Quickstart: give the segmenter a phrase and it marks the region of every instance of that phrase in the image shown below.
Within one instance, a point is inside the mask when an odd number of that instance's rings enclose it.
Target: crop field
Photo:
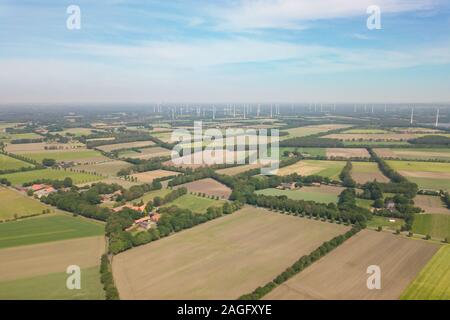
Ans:
[[[31,198],[15,190],[8,189],[0,186],[0,221],[5,220],[9,220],[18,217],[28,216],[37,214],[41,214],[45,210],[49,208],[43,204],[39,201]]]
[[[314,201],[321,203],[337,203],[338,199],[338,195],[346,188],[341,187],[323,185],[319,187],[309,187],[305,186],[300,189],[296,190],[282,190],[273,188],[256,191],[255,193],[270,196],[286,196],[291,199],[296,200]]]
[[[349,227],[269,212],[269,210],[247,207],[235,213],[206,223],[157,241],[127,251],[116,256],[113,261],[113,272],[117,287],[122,299],[235,299],[272,279],[301,256],[312,251],[325,241],[348,230]]]
[[[265,298],[269,299],[304,300],[315,299],[384,300],[398,299],[406,288],[438,250],[440,246],[436,244],[399,237],[387,232],[379,232],[367,230],[363,230],[356,235],[315,263],[269,293]],[[381,290],[368,290],[366,283],[368,277],[367,268],[371,265],[376,265],[380,267],[382,274]]]
[[[423,162],[415,161],[404,161],[388,160],[387,163],[395,170],[404,176],[409,180],[418,184],[419,188],[435,190],[450,190],[450,163]]]
[[[3,154],[0,154],[0,170],[17,170],[22,168],[26,168],[33,167],[33,165],[29,163],[10,157]]]
[[[136,178],[140,182],[146,183],[150,183],[154,180],[160,178],[175,176],[181,174],[178,172],[165,170],[161,170],[157,169],[159,170],[155,170],[138,173],[131,175],[131,176]]]
[[[81,268],[81,290],[67,290],[66,283],[68,275],[66,272],[60,272],[13,280],[0,282],[0,300],[105,300],[104,291],[99,279],[99,267]],[[35,290],[37,288],[40,290]]]
[[[370,156],[367,150],[368,149],[360,148],[327,148],[326,151],[326,156],[329,158],[343,158],[347,159],[354,158],[369,158]]]
[[[40,153],[45,152],[64,152],[78,150],[78,149],[82,150],[86,150],[84,145],[80,143],[70,143],[66,144],[58,143],[53,143],[42,142],[38,143],[13,144],[8,144],[5,148],[6,151],[11,153],[18,154]]]
[[[394,140],[388,141],[375,141],[360,140],[356,141],[343,141],[344,146],[365,146],[367,145],[373,147],[385,146],[386,145],[394,147],[411,145],[409,142],[405,141],[392,141]]]
[[[382,173],[379,169],[377,163],[373,162],[352,162],[352,166],[351,175],[354,180],[358,183],[363,184],[367,182],[371,182],[375,180],[379,182],[389,182],[389,179],[384,175]]]
[[[222,206],[224,202],[223,200],[216,200],[208,198],[198,196],[190,194],[186,194],[165,205],[167,207],[174,205],[180,208],[184,209],[188,209],[195,213],[201,214],[205,213],[209,207],[216,206]]]
[[[303,176],[316,175],[327,177],[331,179],[338,180],[340,174],[346,163],[345,161],[337,161],[315,160],[302,160],[294,164],[286,167],[284,167],[279,169],[277,175],[283,176],[291,174],[296,173]]]
[[[233,167],[222,169],[216,170],[216,172],[220,174],[225,175],[233,176],[250,170],[255,169],[261,168],[263,166],[260,164],[246,164],[248,165],[244,165]]]
[[[41,152],[25,153],[21,153],[21,155],[27,158],[40,162],[44,159],[53,159],[59,162],[69,162],[71,161],[85,164],[88,163],[98,162],[108,160],[108,159],[99,152],[95,150],[90,150],[82,148],[72,150],[64,151],[49,151]]]
[[[210,178],[205,178],[207,179],[203,179],[184,184],[174,187],[175,189],[181,187],[186,187],[189,192],[205,194],[209,196],[217,196],[222,199],[228,199],[231,194],[232,190],[226,186],[219,182],[215,180]]]
[[[122,143],[115,144],[105,145],[97,147],[97,149],[98,149],[105,152],[110,152],[116,150],[127,149],[136,148],[140,148],[154,145],[154,142],[150,141],[138,141],[134,142]]]
[[[352,129],[346,130],[341,133],[345,134],[385,134],[390,132],[390,131],[382,129],[369,128],[367,129]]]
[[[442,239],[446,238],[450,240],[450,215],[434,214],[419,214],[421,215],[416,215],[413,224],[412,231],[419,234],[424,235],[429,235],[434,238]]]
[[[370,134],[344,134],[346,133],[330,134],[323,137],[326,138],[337,139],[343,141],[359,141],[357,140],[364,141],[405,141],[427,135],[428,134],[406,133],[394,133],[390,133]],[[450,137],[450,134],[442,134],[440,133],[436,135]]]
[[[96,181],[103,178],[99,176],[86,173],[72,172],[68,170],[45,169],[36,170],[23,172],[19,172],[8,174],[0,175],[0,178],[5,178],[9,180],[13,185],[22,185],[23,183],[32,182],[41,179],[65,180],[63,178],[69,177],[73,180],[74,184],[78,184]]]
[[[168,132],[159,132],[151,133],[151,135],[159,139],[164,142],[168,143],[172,143],[173,142],[171,138],[172,136],[172,132],[170,131]]]
[[[330,124],[325,124],[321,125],[314,125],[294,128],[286,130],[285,131],[289,133],[287,136],[281,136],[279,139],[284,140],[297,137],[303,137],[316,134],[321,133],[325,131],[329,131],[339,129],[350,127],[352,125]]]
[[[41,139],[44,137],[40,135],[35,133],[19,133],[17,134],[11,134],[9,135],[11,140],[29,139]]]
[[[104,236],[97,236],[95,237],[86,237],[78,239],[74,239],[10,248],[0,249],[0,259],[2,263],[0,266],[0,281],[6,281],[65,271],[68,266],[73,265],[77,265],[83,268],[98,266],[101,254],[105,253],[105,241]]]
[[[79,217],[74,217],[64,214],[48,214],[40,216],[29,218],[22,220],[0,223],[0,249],[10,247],[29,245],[40,243],[84,237],[89,237],[103,235],[104,231],[103,224]]]
[[[450,150],[445,148],[420,148],[416,149],[410,148],[403,149],[397,148],[398,149],[393,148],[385,149],[387,148],[374,149],[378,156],[385,158],[392,158],[404,160],[439,160],[450,161]]]
[[[423,209],[424,209],[425,213],[436,214],[445,214],[450,215],[450,209],[447,208],[444,204],[440,197],[436,196],[421,195],[417,195],[414,199],[415,206],[417,206]]]
[[[219,149],[221,150],[214,150],[198,152],[187,155],[171,160],[167,161],[163,163],[164,165],[175,166],[186,168],[195,168],[211,166],[217,164],[223,164],[227,163],[238,164],[241,162],[243,163],[250,153],[256,151],[234,151]]]
[[[163,157],[170,156],[171,154],[171,150],[165,148],[159,147],[151,147],[147,148],[139,149],[139,152],[134,151],[132,150],[119,153],[119,157],[123,158],[144,159],[149,159],[159,157]]]
[[[450,246],[447,245],[440,248],[440,249],[432,258],[414,281],[408,287],[402,295],[400,299],[407,300],[450,300]]]
[[[107,176],[116,176],[118,172],[122,169],[130,168],[133,165],[124,161],[117,160],[108,161],[94,164],[92,164],[75,166],[74,169],[78,171],[83,171],[89,173],[95,173]]]

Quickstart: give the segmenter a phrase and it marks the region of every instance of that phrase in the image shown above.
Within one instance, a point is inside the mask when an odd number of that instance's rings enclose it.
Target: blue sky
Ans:
[[[121,1],[117,0],[76,1],[46,0],[26,1],[0,0],[0,103],[21,102],[75,103],[80,102],[373,102],[450,102],[450,2],[445,0],[182,0]],[[377,4],[381,10],[382,30],[367,30],[367,6]],[[73,4],[81,8],[81,30],[66,29],[67,7]]]

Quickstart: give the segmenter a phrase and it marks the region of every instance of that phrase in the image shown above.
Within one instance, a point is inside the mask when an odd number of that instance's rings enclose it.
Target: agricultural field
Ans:
[[[15,190],[2,187],[0,187],[0,221],[5,220],[10,220],[16,218],[33,215],[42,214],[43,211],[48,209],[49,207],[46,206],[39,201],[31,198]]]
[[[421,208],[426,212],[424,213],[437,214],[445,214],[450,215],[450,209],[447,208],[440,197],[439,196],[417,195],[414,199],[415,206],[417,206]]]
[[[224,204],[224,200],[217,200],[190,194],[186,194],[165,205],[165,207],[169,207],[174,205],[180,208],[184,209],[188,209],[195,213],[201,214],[205,213],[209,207],[218,207]]]
[[[379,232],[367,230],[362,230],[356,235],[315,263],[275,289],[267,295],[264,299],[308,300],[312,299],[385,300],[398,299],[406,288],[439,249],[439,245],[422,241],[408,239],[397,236],[387,232]],[[382,270],[390,270],[383,273],[381,290],[369,290],[366,285],[367,277],[367,268],[371,265],[378,265]]]
[[[341,187],[321,185],[320,187],[310,187],[306,186],[296,190],[282,190],[273,188],[256,191],[256,194],[271,196],[286,196],[291,199],[296,200],[314,201],[321,203],[337,203],[338,199],[338,195],[346,188]]]
[[[50,133],[53,134],[58,134],[62,136],[64,136],[68,135],[78,137],[91,135],[93,132],[94,131],[98,131],[98,129],[84,128],[69,128],[67,129],[62,130],[64,131],[52,132]]]
[[[388,133],[350,133],[348,134],[344,133],[330,134],[323,137],[326,138],[337,139],[343,141],[406,141],[420,137],[428,135],[427,133],[420,133],[422,134],[414,133],[402,133],[390,132]],[[450,137],[450,134],[439,133],[435,135]]]
[[[327,158],[342,158],[346,159],[355,158],[369,158],[370,156],[367,150],[368,149],[360,148],[326,148],[326,154]]]
[[[150,141],[135,141],[137,142],[120,143],[107,145],[103,145],[95,148],[97,149],[106,152],[111,152],[117,150],[127,149],[138,148],[146,147],[155,145],[154,144],[154,142]]]
[[[417,161],[406,161],[388,160],[387,162],[389,166],[404,176],[409,180],[418,184],[419,188],[423,189],[440,190],[440,189],[450,191],[450,163],[421,162]]]
[[[340,132],[343,134],[385,134],[390,132],[390,131],[383,129],[378,129],[372,128],[362,129],[354,128],[356,129],[351,129]]]
[[[434,214],[419,214],[415,216],[412,228],[412,232],[424,235],[429,235],[434,238],[443,239],[448,238],[446,239],[450,240],[450,215]]]
[[[1,175],[0,174],[0,178],[5,178],[13,184],[11,185],[22,185],[23,183],[32,182],[41,179],[64,180],[64,178],[69,177],[72,179],[74,184],[79,184],[101,180],[103,177],[86,173],[73,172],[69,170],[43,169],[39,170],[35,170],[23,172],[19,172]]]
[[[400,230],[403,225],[404,225],[404,221],[403,219],[395,218],[391,218],[373,215],[371,220],[368,221],[367,226],[369,228],[376,229],[381,226],[383,230],[386,229],[392,231]]]
[[[351,125],[331,124],[324,124],[320,125],[314,125],[294,128],[286,130],[283,130],[289,133],[287,136],[281,136],[279,139],[284,140],[297,137],[303,137],[329,131],[351,127]]]
[[[8,156],[3,154],[0,154],[0,171],[7,170],[18,170],[22,168],[25,168],[34,167],[34,165]]]
[[[106,176],[116,176],[118,172],[122,169],[127,169],[133,165],[125,161],[115,160],[93,164],[83,165],[79,165],[74,167],[75,170],[89,173],[93,173],[100,174]]]
[[[199,152],[194,153],[170,160],[163,162],[164,165],[171,166],[175,166],[185,168],[190,168],[195,169],[201,167],[214,166],[212,165],[229,163],[234,164],[244,163],[246,159],[250,154],[253,154],[257,151],[233,151],[220,149],[218,150],[206,150]]]
[[[326,148],[318,148],[298,147],[280,147],[279,150],[280,157],[283,157],[285,151],[292,152],[296,151],[297,152],[301,153],[304,157],[326,157]]]
[[[162,198],[171,192],[171,190],[169,189],[159,189],[161,190],[156,190],[146,193],[140,198],[130,201],[133,203],[138,203],[142,201],[145,203],[147,203],[157,197],[161,197]]]
[[[440,249],[428,263],[418,276],[408,287],[401,296],[401,299],[406,300],[450,300],[450,268],[448,267],[450,264],[450,246],[447,245],[440,248]]]
[[[431,160],[446,161],[450,161],[450,150],[445,148],[407,148],[403,149],[399,148],[388,148],[390,149],[382,148],[374,150],[380,158],[387,158],[405,160]]]
[[[0,223],[0,249],[10,247],[30,245],[40,243],[57,241],[83,237],[89,237],[103,235],[104,231],[104,226],[102,223],[93,221],[79,217],[73,217],[67,214],[47,214],[39,216],[10,222]]]
[[[95,150],[91,150],[83,148],[78,148],[80,149],[69,150],[37,152],[29,153],[21,153],[21,156],[34,160],[41,163],[43,159],[53,159],[59,162],[74,162],[86,164],[89,164],[108,160],[108,158],[104,156],[99,152]]]
[[[367,182],[371,182],[375,180],[378,182],[389,182],[389,180],[379,169],[377,163],[373,162],[352,162],[352,166],[351,175],[354,180],[358,183],[363,184]]]
[[[44,153],[42,152],[61,152],[74,151],[79,149],[82,150],[86,150],[84,145],[80,143],[69,143],[65,144],[59,143],[54,143],[40,142],[38,143],[12,144],[6,144],[5,150],[10,153],[17,154]]]
[[[116,256],[113,261],[113,273],[121,299],[235,299],[272,279],[301,256],[309,253],[325,241],[345,232],[349,227],[274,213],[264,209],[246,207],[232,214],[206,223],[151,243],[124,252]]]
[[[172,143],[173,142],[171,138],[172,137],[172,133],[171,131],[165,132],[152,132],[151,135],[159,139],[164,142],[168,143]]]
[[[35,133],[21,133],[19,134],[9,134],[11,140],[29,139],[41,139],[44,137],[40,135]]]
[[[279,169],[277,175],[283,176],[291,174],[296,173],[303,176],[316,175],[327,177],[334,180],[339,180],[339,175],[346,164],[346,161],[338,161],[316,160],[302,160],[294,164],[286,167],[284,167]]]
[[[242,165],[228,168],[216,170],[217,173],[220,174],[225,175],[234,176],[239,174],[253,169],[257,169],[262,167],[262,165],[260,164],[249,164],[245,165]]]
[[[144,159],[142,160],[154,158],[170,156],[171,154],[171,150],[165,148],[154,146],[156,147],[151,147],[147,148],[139,149],[139,152],[132,150],[127,151],[119,152],[119,158],[123,158]]]
[[[356,146],[368,146],[375,147],[386,146],[386,145],[394,147],[404,146],[408,146],[412,145],[409,142],[405,141],[369,141],[365,140],[353,141],[348,141],[342,141],[345,147],[349,146],[355,147]]]
[[[161,170],[157,169],[159,170],[155,170],[137,173],[131,175],[132,177],[137,178],[137,181],[144,183],[150,183],[154,180],[159,178],[163,178],[167,177],[176,176],[180,174],[179,172],[165,170]]]
[[[108,177],[106,178],[105,178],[100,181],[94,181],[83,183],[77,184],[78,187],[90,186],[93,184],[100,182],[107,184],[117,184],[121,186],[126,189],[128,189],[133,186],[142,184],[138,182],[134,182],[127,180],[123,179],[125,178],[113,177]]]
[[[211,178],[207,178],[176,186],[173,188],[176,189],[182,187],[186,187],[189,192],[205,194],[209,196],[217,196],[222,199],[228,199],[231,194],[232,190],[226,186],[219,182]]]

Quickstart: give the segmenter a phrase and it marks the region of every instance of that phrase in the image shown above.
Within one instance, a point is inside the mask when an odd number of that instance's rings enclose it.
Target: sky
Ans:
[[[450,102],[450,0],[227,0],[90,0],[0,0],[0,104],[17,103],[108,103],[225,102],[337,102],[429,102]],[[67,9],[71,4],[80,7],[80,29],[67,29]],[[380,9],[381,29],[369,30],[367,7],[377,5]]]

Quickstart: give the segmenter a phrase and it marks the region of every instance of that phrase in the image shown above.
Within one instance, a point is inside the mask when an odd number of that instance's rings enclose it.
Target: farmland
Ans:
[[[18,217],[28,216],[32,215],[41,214],[45,210],[49,208],[40,202],[27,196],[20,193],[18,191],[0,187],[0,220],[9,220]]]
[[[369,158],[370,156],[367,150],[363,148],[327,148],[326,150],[326,154],[327,158],[342,158],[346,159],[355,158]]]
[[[318,148],[298,147],[299,148],[293,147],[280,147],[279,150],[280,157],[283,156],[285,151],[289,152],[293,152],[295,151],[301,153],[303,156],[308,157],[318,157],[318,156],[322,157],[326,157],[326,148]]]
[[[14,185],[22,185],[23,183],[32,182],[41,179],[45,179],[62,180],[67,177],[69,177],[73,180],[74,184],[78,184],[96,181],[103,178],[99,176],[86,173],[74,172],[67,170],[41,169],[37,170],[22,172],[0,175],[0,178],[5,178],[9,181]]]
[[[291,199],[296,200],[315,201],[321,203],[337,203],[338,195],[345,189],[341,187],[327,186],[323,185],[319,187],[303,187],[298,190],[281,190],[273,188],[269,189],[260,190],[255,193],[270,196],[286,196]]]
[[[382,174],[378,167],[377,163],[373,162],[352,162],[352,166],[351,175],[354,180],[358,183],[363,184],[367,182],[370,182],[375,180],[379,182],[389,182],[388,178]]]
[[[408,287],[402,295],[400,299],[407,300],[450,300],[450,268],[448,267],[450,264],[450,246],[446,245],[441,248],[432,258],[414,281]]]
[[[89,173],[94,173],[103,175],[108,176],[116,176],[118,172],[122,169],[128,168],[132,166],[131,164],[124,161],[116,160],[102,162],[100,163],[83,165],[75,166],[74,169],[78,171],[83,171]]]
[[[133,174],[132,177],[136,178],[139,182],[147,183],[151,183],[154,179],[169,177],[179,175],[179,173],[174,171],[160,170],[153,170],[151,171],[150,171],[138,173]]]
[[[288,134],[287,136],[281,136],[280,139],[283,140],[298,137],[303,137],[323,132],[350,127],[350,125],[329,124],[326,124],[322,125],[317,125],[307,126],[289,129],[287,130]]]
[[[401,228],[404,224],[404,220],[402,219],[396,218],[392,218],[377,216],[373,215],[371,220],[368,221],[367,225],[369,228],[376,229],[379,227],[383,227],[381,228],[393,231],[400,230]]]
[[[152,200],[156,197],[160,197],[162,198],[166,195],[170,193],[172,191],[169,189],[161,189],[159,190],[151,191],[145,194],[141,197],[137,199],[132,201],[134,203],[138,203],[142,200],[145,204],[146,203]]]
[[[106,145],[104,145],[97,147],[97,149],[106,152],[110,152],[116,150],[126,149],[139,148],[150,146],[154,146],[154,142],[150,141],[135,141],[137,142],[122,143]]]
[[[4,248],[34,244],[83,237],[88,237],[102,235],[104,229],[103,224],[78,217],[74,217],[63,214],[47,214],[41,216],[3,223],[0,223],[0,248]]]
[[[214,206],[222,206],[224,202],[223,200],[216,200],[208,198],[198,196],[190,194],[186,194],[165,205],[167,207],[174,205],[180,208],[185,209],[189,209],[194,213],[198,213],[200,214],[205,213],[208,208]]]
[[[373,150],[381,157],[384,158],[390,158],[404,160],[427,160],[450,161],[450,150],[443,148],[435,148],[437,149],[429,148],[426,149],[422,148],[406,148],[408,149],[392,148],[387,149],[385,148],[381,148]]]
[[[437,214],[445,214],[450,215],[450,209],[447,208],[444,204],[440,197],[436,196],[418,195],[414,198],[414,201],[415,205],[421,208],[426,212],[424,213]]]
[[[434,214],[420,214],[415,217],[412,229],[413,232],[423,235],[429,235],[434,238],[443,239],[445,238],[450,239],[450,215]]]
[[[313,175],[317,175],[330,178],[330,179],[339,180],[339,175],[346,163],[347,162],[341,161],[312,160],[302,160],[292,165],[285,167],[279,169],[277,174],[281,176],[288,175],[294,173],[304,176]]]
[[[127,151],[119,152],[119,157],[123,158],[144,159],[149,159],[157,157],[163,157],[170,156],[171,152],[171,150],[160,147],[150,147],[148,148],[138,149],[138,151],[131,150]]]
[[[203,179],[188,183],[177,186],[174,188],[186,187],[189,192],[196,193],[205,194],[209,196],[217,196],[222,199],[228,199],[231,193],[231,189],[224,185],[211,178],[206,178],[208,179]]]
[[[402,238],[388,233],[363,230],[323,258],[278,287],[266,296],[267,299],[307,300],[312,299],[339,299],[359,300],[398,299],[404,290],[437,251],[439,249],[439,245]],[[366,283],[368,275],[366,271],[369,265],[378,265],[382,270],[390,270],[383,273],[381,290],[368,290]]]
[[[0,171],[5,170],[17,170],[22,168],[26,168],[33,167],[33,165],[29,163],[10,157],[3,154],[0,154]]]
[[[247,207],[226,217],[214,220],[177,234],[125,252],[116,256],[113,262],[114,278],[122,299],[235,299],[241,295],[270,280],[302,255],[310,252],[324,241],[344,232],[349,229],[343,226],[272,213],[266,210]],[[156,265],[153,261],[160,261]]]
[[[35,143],[13,144],[8,144],[5,148],[6,151],[11,153],[18,154],[40,153],[45,152],[64,152],[78,150],[78,149],[82,150],[86,150],[83,144],[79,143],[69,143],[65,144],[61,143],[55,143],[41,142],[39,143]]]
[[[74,149],[76,150],[58,151],[49,151],[41,152],[25,153],[21,153],[21,155],[27,158],[40,162],[44,159],[53,159],[59,162],[68,162],[70,161],[82,163],[88,163],[104,161],[108,159],[99,152],[95,150],[81,149]]]
[[[218,170],[215,171],[220,174],[233,176],[247,171],[249,170],[261,168],[261,165],[259,164],[247,164],[249,165],[244,165],[227,168]]]

